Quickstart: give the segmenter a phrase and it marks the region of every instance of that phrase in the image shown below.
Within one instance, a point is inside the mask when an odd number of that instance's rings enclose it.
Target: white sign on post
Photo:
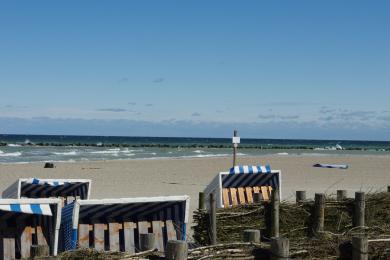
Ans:
[[[235,144],[239,144],[240,142],[240,137],[233,137],[232,139],[232,143]]]

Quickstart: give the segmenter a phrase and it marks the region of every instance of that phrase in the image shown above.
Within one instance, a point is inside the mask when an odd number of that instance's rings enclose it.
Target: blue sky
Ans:
[[[42,1],[35,2],[2,1],[0,7],[0,133],[51,134],[145,135],[160,136],[202,136],[223,137],[230,136],[234,127],[244,136],[263,138],[305,138],[390,140],[390,4],[386,1],[212,1]]]

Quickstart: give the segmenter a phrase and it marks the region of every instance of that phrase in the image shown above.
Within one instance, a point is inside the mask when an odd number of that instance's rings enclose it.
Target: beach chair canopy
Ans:
[[[35,198],[63,197],[71,196],[75,197],[79,197],[81,199],[88,199],[91,180],[75,179],[45,179],[32,178],[28,179],[22,179],[20,182],[20,197]]]
[[[11,203],[13,204],[0,204],[0,211],[14,212],[17,213],[35,214],[42,215],[52,216],[52,212],[49,204],[39,204],[35,203],[29,204]]]

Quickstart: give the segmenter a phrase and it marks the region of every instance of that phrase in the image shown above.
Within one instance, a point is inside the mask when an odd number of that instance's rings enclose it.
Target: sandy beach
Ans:
[[[70,163],[55,163],[56,169],[43,169],[43,163],[17,164],[6,164],[0,165],[0,190],[3,190],[20,177],[55,178],[85,178],[92,179],[92,184],[91,198],[112,198],[169,195],[189,195],[191,199],[191,212],[198,206],[198,192],[203,190],[219,171],[227,171],[231,165],[231,157],[221,158],[166,159],[142,160],[93,161]],[[350,197],[356,190],[370,191],[385,190],[390,183],[390,156],[287,156],[275,155],[273,156],[249,157],[239,158],[239,164],[270,164],[273,169],[282,169],[282,193],[283,199],[294,200],[295,190],[306,190],[310,198],[316,192],[335,193],[337,189],[347,189]],[[311,165],[318,163],[328,163],[349,164],[349,170],[315,168]]]

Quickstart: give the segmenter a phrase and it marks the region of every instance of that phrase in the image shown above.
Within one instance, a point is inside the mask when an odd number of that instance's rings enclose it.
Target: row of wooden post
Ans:
[[[271,252],[273,256],[272,259],[284,259],[288,258],[289,253],[289,242],[287,238],[281,238],[279,232],[279,212],[280,200],[278,190],[273,190],[271,198]],[[314,216],[312,229],[315,235],[324,231],[325,209],[325,194],[321,193],[316,193],[314,203]],[[355,202],[353,223],[354,227],[365,226],[365,192],[355,192]],[[368,241],[366,237],[358,236],[352,238],[353,252],[353,259],[368,259]],[[211,245],[215,245],[217,242],[216,202],[214,194],[210,193],[210,229]],[[249,242],[260,242],[260,230],[248,230],[244,232],[244,241]],[[306,191],[296,191],[296,199],[297,203],[303,203],[306,199]],[[347,198],[347,190],[337,190],[337,200],[341,201]],[[201,192],[199,195],[199,209],[205,209],[205,195]]]

